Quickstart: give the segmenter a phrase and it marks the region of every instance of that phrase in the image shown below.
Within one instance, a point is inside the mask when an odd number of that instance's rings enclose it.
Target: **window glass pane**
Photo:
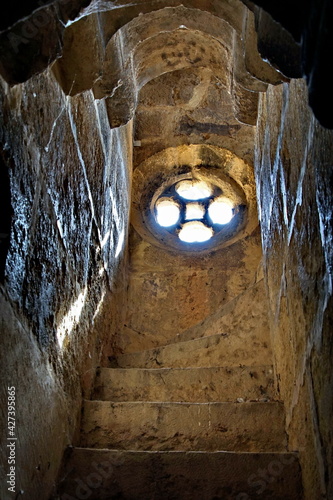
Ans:
[[[163,227],[169,227],[174,225],[178,222],[180,215],[180,209],[178,205],[175,201],[170,198],[164,198],[157,201],[156,206],[156,219],[158,224]]]
[[[208,214],[214,224],[226,224],[230,222],[233,216],[233,208],[232,204],[228,199],[224,197],[225,198],[218,198],[211,203],[208,209]]]
[[[202,219],[203,218],[205,214],[205,210],[204,206],[199,203],[187,203],[186,206],[186,211],[185,216],[186,220]]]
[[[190,221],[192,222],[185,223],[179,233],[180,240],[188,243],[192,243],[208,241],[213,235],[213,229],[206,226],[200,221]]]
[[[190,200],[198,200],[207,198],[212,195],[213,191],[212,186],[208,183],[203,181],[185,180],[180,182],[176,186],[176,191],[179,195],[185,199]]]

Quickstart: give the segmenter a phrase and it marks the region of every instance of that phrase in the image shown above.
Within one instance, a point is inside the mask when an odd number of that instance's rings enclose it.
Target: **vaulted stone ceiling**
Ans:
[[[262,61],[256,49],[256,39],[254,27],[254,17],[241,2],[234,2],[232,8],[222,2],[218,9],[200,10],[189,6],[167,7],[156,11],[156,4],[145,3],[145,16],[131,8],[117,16],[117,12],[109,11],[94,14],[74,24],[65,31],[63,55],[54,67],[58,78],[66,93],[72,95],[92,88],[96,99],[105,98],[108,108],[113,108],[109,113],[111,127],[122,125],[133,117],[138,98],[138,93],[145,84],[161,75],[190,68],[213,73],[224,91],[224,98],[220,99],[221,115],[225,106],[229,118],[232,105],[234,117],[243,123],[254,125],[256,121],[257,99],[257,91],[264,91],[268,83],[280,83],[285,79],[268,64]]]
[[[100,42],[96,39],[80,50],[80,58],[86,58],[86,52],[102,43],[108,42],[113,33],[138,15],[160,10],[165,7],[176,7],[182,5],[186,8],[199,9],[223,18],[242,36],[235,21],[239,16],[242,2],[210,2],[203,0],[183,2],[172,1],[164,2],[160,1],[154,2],[140,1],[134,5],[127,1],[110,3],[100,0],[66,0],[39,2],[32,0],[22,7],[8,8],[3,14],[1,21],[0,44],[0,70],[5,79],[12,84],[24,81],[32,75],[42,70],[53,61],[62,55],[63,45],[68,46],[67,29],[70,24],[91,14],[104,11],[101,24],[83,30],[87,34],[96,28]],[[330,53],[333,46],[332,34],[329,28],[332,20],[332,6],[329,0],[298,2],[291,12],[287,1],[276,4],[262,0],[255,2],[244,0],[243,4],[253,11],[255,20],[255,28],[258,34],[258,45],[260,54],[266,58],[288,78],[305,77],[309,88],[309,101],[318,119],[327,127],[332,127],[332,101],[329,90],[329,80],[326,76],[326,65],[325,53]],[[105,29],[106,11],[115,19]],[[104,56],[100,52],[93,65],[95,69],[99,58]],[[200,29],[209,32],[209,28],[203,28],[204,20]],[[248,57],[248,50],[243,53]],[[254,52],[254,44],[250,49]],[[112,47],[108,49],[111,55]],[[250,72],[255,69],[250,67]]]
[[[258,225],[255,204],[255,187],[253,169],[250,178],[246,172],[253,167],[254,139],[259,94],[265,92],[269,84],[274,85],[288,81],[287,77],[260,56],[256,31],[256,19],[252,11],[239,0],[212,3],[200,0],[195,2],[156,2],[146,1],[133,5],[94,2],[78,14],[74,23],[68,19],[75,16],[74,11],[69,14],[70,1],[59,5],[60,9],[55,17],[51,5],[38,10],[29,18],[13,26],[2,38],[4,45],[8,50],[2,66],[3,74],[11,84],[22,81],[48,64],[53,75],[66,95],[73,97],[89,94],[105,108],[111,130],[133,121],[133,166],[134,170],[145,161],[161,151],[185,145],[205,145],[206,149],[200,148],[193,158],[185,157],[189,165],[220,164],[223,171],[223,153],[214,153],[213,147],[226,149],[245,162],[243,170],[237,174],[243,185],[248,184],[252,193],[248,199],[248,212],[242,235],[249,234]],[[182,159],[182,154],[175,148],[176,153],[169,153],[175,165],[175,155]],[[137,195],[138,187],[135,181],[139,174],[135,174],[133,190]],[[142,213],[147,209],[138,201]],[[10,51],[16,53],[15,57],[9,58]],[[56,34],[58,42],[52,37]]]

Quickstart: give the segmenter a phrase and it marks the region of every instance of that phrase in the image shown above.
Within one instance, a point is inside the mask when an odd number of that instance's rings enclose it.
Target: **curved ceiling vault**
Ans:
[[[257,224],[255,203],[247,199],[244,215],[235,217],[230,227],[214,230],[214,236],[207,244],[188,246],[178,239],[179,233],[186,224],[181,224],[173,235],[164,230],[155,232],[156,224],[153,220],[153,213],[149,211],[151,185],[158,191],[171,183],[175,168],[182,169],[177,174],[191,177],[205,170],[207,179],[216,171],[215,179],[218,184],[220,175],[243,190],[242,180],[236,181],[227,169],[228,162],[217,152],[224,148],[252,165],[252,158],[248,151],[253,151],[254,126],[257,120],[258,94],[265,91],[268,84],[277,84],[286,80],[281,73],[262,60],[256,48],[254,16],[241,2],[234,0],[232,10],[228,2],[220,2],[214,13],[187,6],[166,7],[137,15],[125,15],[112,11],[93,13],[70,26],[65,33],[63,55],[53,66],[53,72],[65,93],[72,96],[90,90],[96,99],[104,101],[111,128],[122,126],[134,119],[134,180],[133,191],[140,199],[133,198],[133,224],[139,232],[146,225],[149,231],[141,231],[143,239],[173,250],[187,252],[210,251],[229,244],[253,230]],[[193,157],[183,167],[179,147],[186,144],[191,148],[195,144],[199,160],[193,172]],[[247,163],[243,162],[239,177],[254,190],[254,178],[249,180]],[[147,159],[155,165],[152,181],[142,173]],[[141,224],[135,225],[136,205],[141,213],[151,213]],[[145,185],[139,189],[137,179],[143,177]],[[156,164],[157,152],[166,160]],[[171,99],[161,97],[161,87]],[[173,157],[170,166],[167,159]],[[163,176],[163,185],[159,185]],[[147,103],[147,87],[149,96]]]
[[[100,69],[104,59],[106,45],[117,31],[135,19],[168,7],[194,9],[209,13],[225,21],[234,31],[234,67],[238,82],[240,72],[247,80],[246,73],[268,83],[276,83],[276,72],[260,59],[258,52],[275,67],[287,78],[305,78],[308,86],[310,106],[323,127],[333,128],[333,116],[330,80],[327,76],[326,54],[333,48],[333,35],[330,27],[333,14],[333,3],[329,0],[310,0],[306,2],[297,1],[294,9],[290,10],[287,0],[278,3],[261,0],[254,2],[250,0],[185,0],[181,2],[174,0],[139,0],[134,4],[129,0],[46,0],[28,0],[23,5],[10,4],[2,14],[0,25],[0,73],[11,86],[23,82],[42,70],[61,57],[63,64],[70,55],[67,51],[69,45],[77,46],[80,58],[70,64],[78,69],[75,81],[71,81],[72,89],[76,89],[77,81],[86,88],[90,88],[89,82],[95,74],[96,66]],[[253,90],[248,80],[245,85],[241,82],[245,89]],[[205,32],[203,21],[199,30]],[[89,68],[82,72],[82,66]],[[244,75],[243,60],[246,70]],[[255,85],[255,91],[260,89]]]
[[[218,10],[213,13],[183,6],[167,7],[142,14],[129,20],[127,16],[120,16],[117,24],[117,13],[108,11],[92,14],[71,25],[65,32],[63,55],[55,64],[54,71],[65,92],[73,95],[92,88],[96,99],[106,99],[111,127],[123,125],[133,117],[138,99],[138,92],[149,81],[163,74],[186,68],[208,68],[216,75],[232,101],[236,118],[242,123],[255,125],[256,119],[258,92],[265,91],[268,83],[277,84],[287,79],[266,62],[262,60],[256,48],[256,38],[253,14],[240,2],[234,1],[231,11],[228,2],[220,2]],[[116,30],[116,26],[125,21],[129,21]]]
[[[224,176],[226,185],[235,183],[235,189],[243,190],[243,180],[237,181],[225,171],[227,163],[217,151],[228,150],[243,162],[242,177],[248,181],[247,164],[253,165],[254,127],[257,121],[258,99],[259,93],[264,92],[269,84],[279,84],[288,80],[283,74],[261,58],[258,52],[254,13],[239,0],[212,2],[197,0],[178,2],[143,1],[134,6],[124,4],[115,9],[113,3],[106,2],[92,5],[78,21],[67,23],[63,35],[61,54],[50,68],[66,95],[74,96],[87,91],[92,92],[96,100],[104,101],[111,129],[122,126],[133,120],[134,126],[134,144],[133,167],[140,173],[140,165],[157,153],[173,149],[178,153],[180,145],[198,145],[200,160],[192,173],[186,171],[188,176],[198,175],[198,170],[206,169],[207,180],[215,168]],[[243,216],[235,207],[235,216],[229,228],[210,227],[208,218],[205,224],[214,235],[203,249],[210,250],[233,242],[237,236],[247,233],[257,225],[257,217],[252,215],[252,201],[237,205],[246,207]],[[185,246],[177,237],[185,223],[173,235],[165,235],[170,247],[181,251]],[[207,144],[216,149],[214,162],[208,157]],[[161,100],[161,87],[170,95],[170,99]],[[157,190],[160,172],[156,172],[155,180]],[[221,183],[218,172],[214,182]],[[147,105],[147,87],[149,91],[149,105]],[[254,190],[254,177],[250,183]],[[158,237],[152,240],[159,243]],[[165,164],[160,170],[167,169]]]

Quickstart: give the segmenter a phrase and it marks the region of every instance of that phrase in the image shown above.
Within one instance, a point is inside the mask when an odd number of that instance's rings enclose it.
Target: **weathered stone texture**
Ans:
[[[225,367],[248,366],[254,366],[270,362],[271,358],[271,352],[269,345],[268,332],[261,332],[261,338],[245,335],[241,335],[222,333],[215,335],[210,335],[184,342],[177,342],[164,346],[155,348],[150,350],[121,354],[116,357],[116,361],[114,364],[114,357],[110,357],[111,365],[123,367],[133,367],[137,366],[143,368],[172,367],[198,367],[221,366]],[[142,346],[146,343],[145,336],[142,336]]]
[[[259,125],[256,149],[257,160],[256,165],[258,198],[260,203],[260,213],[266,282],[270,305],[272,340],[278,386],[286,406],[287,428],[291,446],[300,450],[305,488],[309,499],[331,498],[333,494],[333,485],[331,481],[332,462],[332,426],[327,423],[332,422],[333,384],[331,368],[332,356],[332,335],[328,325],[332,317],[332,189],[333,139],[332,132],[321,128],[313,117],[306,104],[306,89],[303,81],[294,81],[289,85],[270,89],[261,100]]]
[[[284,420],[284,406],[278,402],[253,402],[242,403],[214,402],[210,403],[130,402],[84,401],[81,433],[80,446],[103,449],[154,450],[210,451],[263,452],[268,450],[277,452],[286,451],[287,442],[283,424]],[[264,421],[268,432],[262,432],[262,421]]]
[[[154,452],[85,449],[77,448],[71,450],[68,462],[62,476],[67,479],[60,486],[60,498],[66,498],[65,493],[77,498],[81,495],[88,495],[93,500],[116,500],[120,495],[126,498],[157,498],[163,500],[209,500],[213,499],[234,500],[248,500],[259,495],[261,500],[302,500],[302,493],[300,487],[301,475],[296,455],[287,453],[179,452]]]
[[[93,397],[98,400],[121,401],[184,401],[189,402],[234,401],[238,399],[254,401],[274,399],[275,393],[272,366],[260,366],[246,367],[242,365],[237,367],[179,368],[158,368],[154,369],[136,368],[102,368],[98,370]]]
[[[185,68],[164,74],[148,82],[141,90],[139,94],[135,122],[134,137],[137,145],[134,149],[134,166],[138,165],[141,161],[165,148],[185,144],[210,144],[223,147],[231,150],[237,155],[250,163],[253,161],[253,150],[254,128],[241,124],[235,117],[235,112],[232,99],[229,92],[218,75],[211,68]]]
[[[157,248],[141,239],[132,229],[130,260],[130,268],[127,309],[124,326],[115,338],[115,345],[124,352],[131,352],[163,345],[196,325],[196,336],[218,333],[239,334],[243,329],[231,327],[240,313],[245,326],[253,317],[252,306],[242,308],[226,317],[225,322],[217,320],[227,312],[224,308],[230,301],[243,294],[249,287],[255,283],[262,256],[259,235],[256,233],[222,250],[203,256],[185,256]],[[256,320],[252,322],[252,328],[249,323],[247,332],[248,338],[258,333],[261,343],[264,339],[269,346],[269,335],[265,308],[256,311]],[[265,289],[258,286],[256,300],[263,305],[265,301]],[[212,321],[208,323],[211,315],[215,315],[215,327]],[[203,324],[204,319],[208,325]]]
[[[56,374],[45,352],[41,351],[34,335],[22,322],[22,318],[3,295],[1,290],[0,298],[1,322],[0,321],[1,341],[0,361],[1,365],[1,380],[0,397],[1,401],[0,452],[0,493],[3,500],[15,498],[15,493],[8,491],[9,453],[8,444],[14,443],[15,486],[16,496],[21,490],[29,500],[37,496],[48,500],[61,463],[64,447],[70,442],[72,433],[78,424],[78,412],[81,402],[80,392],[76,389],[77,384],[75,375],[67,373],[67,387],[71,385],[73,389],[64,391],[61,371]],[[7,388],[15,387],[15,415],[11,414],[16,440],[8,440],[7,400],[8,396]]]
[[[259,495],[257,469],[278,464],[278,473],[260,489],[261,498],[301,499],[300,472],[295,453],[286,471],[275,453],[251,453],[286,449],[300,452],[306,500],[333,499],[332,408],[333,404],[332,351],[332,188],[333,134],[319,126],[309,109],[306,95],[322,123],[332,126],[330,78],[321,80],[333,31],[323,29],[323,38],[316,36],[333,15],[329,0],[308,3],[296,19],[285,2],[270,2],[272,12],[290,31],[291,35],[252,2],[236,0],[143,0],[137,1],[71,0],[47,1],[41,6],[30,0],[27,8],[17,13],[0,33],[0,73],[5,80],[0,80],[0,166],[9,170],[13,218],[6,267],[0,270],[1,330],[3,341],[1,353],[1,406],[6,409],[6,385],[17,387],[17,492],[29,499],[49,500],[63,451],[68,444],[126,447],[144,451],[74,450],[62,478],[68,478],[66,492],[81,498],[181,498],[244,500]],[[256,225],[255,192],[252,180],[251,216],[255,223],[230,245],[199,256],[168,250],[131,227],[127,260],[130,178],[148,158],[152,162],[167,148],[178,151],[189,146],[203,150],[202,164],[220,147],[239,157],[252,175],[255,162],[262,242]],[[104,475],[98,488],[85,482],[101,459],[124,458],[129,468],[115,478]],[[6,450],[1,449],[1,498],[5,498]],[[94,388],[95,368],[102,363],[105,386]],[[199,453],[222,448],[252,452],[229,455]],[[1,412],[1,443],[6,443],[6,411]],[[275,86],[305,73],[309,90],[303,81]],[[286,76],[260,57],[257,47],[261,50]],[[78,427],[82,396],[84,400],[81,437]],[[165,163],[160,166],[161,178],[170,172]],[[274,361],[275,386],[271,380],[272,354]],[[103,401],[88,401],[98,395]]]
[[[1,292],[1,336],[3,340],[1,371],[4,384],[17,387],[18,456],[17,463],[17,489],[28,491],[29,498],[48,498],[64,447],[72,440],[81,404],[81,392],[89,393],[102,346],[108,340],[115,323],[113,315],[117,299],[110,300],[115,289],[120,302],[124,287],[114,285],[125,270],[123,263],[126,246],[129,202],[131,151],[131,123],[126,127],[110,132],[104,103],[95,103],[91,92],[70,99],[65,96],[50,71],[11,89],[1,80],[0,142],[5,163],[9,171],[13,214],[10,244]],[[108,323],[102,334],[94,329],[102,310]],[[6,465],[1,471],[1,488],[5,488],[4,476],[7,472]],[[6,394],[2,393],[1,405],[6,408]],[[33,449],[33,456],[28,457],[28,447]],[[59,435],[57,446],[52,445]],[[1,453],[2,461],[7,454]],[[7,498],[5,491],[1,498]]]

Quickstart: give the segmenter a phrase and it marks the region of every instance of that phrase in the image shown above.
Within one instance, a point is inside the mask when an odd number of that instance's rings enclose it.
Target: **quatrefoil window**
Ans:
[[[158,225],[166,229],[169,233],[176,234],[180,240],[186,243],[199,243],[206,242],[221,230],[223,226],[229,223],[232,219],[234,215],[234,206],[232,201],[224,195],[221,188],[209,182],[195,179],[185,179],[168,186],[155,202],[154,212],[156,221]]]

